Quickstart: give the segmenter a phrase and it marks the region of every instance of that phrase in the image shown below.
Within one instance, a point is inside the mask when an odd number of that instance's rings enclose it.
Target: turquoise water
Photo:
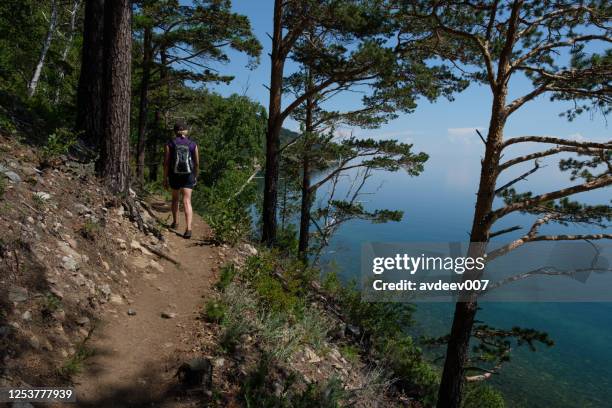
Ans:
[[[529,327],[548,332],[555,344],[552,348],[539,347],[537,352],[519,350],[513,353],[512,359],[492,381],[503,393],[510,407],[611,407],[612,382],[612,303],[486,303],[477,317],[494,326],[509,328],[513,326]],[[324,262],[332,260],[339,266],[341,275],[346,279],[360,276],[359,253],[363,241],[466,241],[470,227],[475,195],[477,167],[457,169],[452,166],[452,156],[433,154],[426,171],[421,177],[411,178],[401,173],[385,173],[376,175],[370,182],[370,190],[377,193],[364,196],[364,205],[369,208],[384,208],[405,210],[403,222],[377,225],[361,221],[350,222],[341,227],[323,258]],[[454,305],[421,303],[417,310],[418,331],[433,335],[442,335],[449,330]],[[566,180],[544,174],[540,180],[533,179],[533,191],[546,191],[556,189],[555,182],[568,184]],[[532,218],[516,214],[496,228],[501,228],[517,224],[531,225]],[[610,196],[610,188],[593,194],[580,196],[584,201],[607,202]],[[560,231],[564,227],[549,227],[547,232]],[[467,171],[468,175],[457,177],[456,171]]]

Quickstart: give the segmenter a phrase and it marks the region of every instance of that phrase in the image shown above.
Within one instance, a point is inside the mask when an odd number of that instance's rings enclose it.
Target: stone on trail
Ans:
[[[136,315],[136,311],[135,310],[130,308],[130,309],[127,310],[127,314],[130,316],[132,316]]]
[[[162,311],[161,313],[161,317],[167,319],[172,319],[176,317],[177,315],[176,313],[168,311]]]

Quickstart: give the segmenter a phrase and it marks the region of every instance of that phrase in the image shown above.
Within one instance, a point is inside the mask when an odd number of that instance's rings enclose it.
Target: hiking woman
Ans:
[[[191,238],[192,234],[192,213],[191,199],[192,189],[195,187],[199,170],[199,154],[197,144],[186,136],[189,134],[186,126],[183,122],[177,122],[174,126],[175,138],[170,141],[165,147],[164,170],[164,188],[172,188],[172,212],[173,222],[170,229],[178,229],[179,195],[182,193],[186,224],[186,229],[183,237],[187,239]]]

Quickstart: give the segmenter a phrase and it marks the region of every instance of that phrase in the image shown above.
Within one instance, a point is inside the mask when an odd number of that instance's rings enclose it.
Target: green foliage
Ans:
[[[468,383],[462,400],[461,408],[504,408],[505,406],[503,396],[496,390],[492,387],[485,384],[477,383],[476,384]]]
[[[346,395],[340,380],[332,377],[328,382],[322,384],[310,383],[302,391],[296,386],[297,380],[296,376],[292,375],[281,383],[280,393],[275,393],[273,387],[274,376],[272,370],[272,359],[265,354],[259,362],[256,368],[247,375],[240,392],[240,396],[247,407],[307,408],[313,407],[326,408],[337,408],[341,406],[341,401]]]
[[[60,298],[51,293],[47,293],[44,298],[42,309],[44,314],[50,314],[58,310],[62,309],[62,303]]]
[[[72,146],[76,144],[77,136],[71,130],[64,128],[57,128],[48,138],[46,143],[39,151],[39,159],[41,167],[46,167],[51,166],[63,155],[67,154]]]
[[[248,326],[244,321],[236,320],[229,323],[225,328],[220,339],[219,343],[221,347],[226,353],[233,354],[241,343],[241,337],[248,332]]]
[[[207,321],[213,323],[220,323],[224,318],[227,311],[227,306],[220,302],[211,300],[206,303],[204,310],[204,316]]]
[[[37,194],[33,194],[32,197],[32,201],[36,209],[41,210],[45,207],[46,201],[44,198]]]
[[[371,341],[373,355],[383,360],[398,380],[398,385],[410,395],[417,397],[427,404],[432,404],[435,398],[439,379],[436,370],[425,359],[421,350],[414,342],[411,336],[406,333],[412,323],[413,305],[403,303],[371,302],[365,302],[361,300],[361,296],[354,281],[344,286],[335,273],[328,273],[323,279],[322,288],[334,298],[344,313],[348,315],[350,322],[360,328]]]
[[[340,347],[340,352],[343,357],[348,361],[354,364],[358,362],[360,359],[360,354],[359,350],[356,346],[349,344],[347,344]]]
[[[220,269],[220,273],[219,280],[215,286],[218,290],[223,291],[227,288],[237,274],[238,270],[234,264],[226,264]]]
[[[4,109],[0,106],[0,129],[4,133],[8,134],[9,135],[14,135],[17,131],[17,129],[13,121],[6,113]]]
[[[81,372],[84,364],[86,360],[94,355],[94,350],[88,348],[82,343],[77,349],[74,355],[69,358],[58,371],[59,375],[67,379],[70,379]]]
[[[6,191],[6,187],[7,183],[6,178],[5,179],[4,175],[0,175],[0,199],[2,199],[3,198]]]
[[[253,195],[253,191],[245,191],[243,197],[242,193],[234,197],[249,176],[243,171],[227,171],[222,179],[218,180],[213,186],[200,186],[194,190],[192,198],[194,209],[201,214],[212,229],[217,242],[224,242],[234,245],[251,232],[252,222],[249,210],[249,197],[244,196]],[[244,190],[250,190],[253,186],[247,186]]]
[[[225,175],[229,171],[240,170],[250,174],[259,165],[263,162],[263,152],[267,122],[267,115],[263,106],[245,97],[234,94],[226,98],[217,94],[198,92],[198,103],[188,107],[189,116],[188,121],[193,128],[192,135],[198,143],[202,160],[200,178],[205,185],[210,186],[217,184]]]
[[[88,218],[84,223],[79,230],[79,233],[85,238],[91,240],[95,240],[99,235],[102,228],[99,223]]]

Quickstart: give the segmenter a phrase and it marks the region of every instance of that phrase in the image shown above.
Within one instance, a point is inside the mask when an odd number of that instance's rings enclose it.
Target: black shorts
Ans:
[[[193,189],[195,187],[196,183],[195,177],[193,173],[187,174],[177,174],[169,173],[169,185],[173,190],[177,190],[183,188]]]

